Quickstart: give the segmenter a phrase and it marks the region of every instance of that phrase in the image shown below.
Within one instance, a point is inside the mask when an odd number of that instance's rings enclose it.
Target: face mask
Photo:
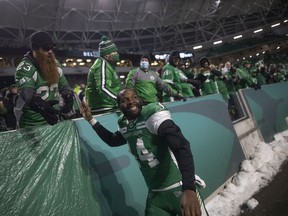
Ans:
[[[149,62],[145,61],[142,61],[140,64],[140,68],[143,69],[148,69],[149,67]]]
[[[113,54],[111,57],[112,61],[117,62],[119,61],[119,54]]]

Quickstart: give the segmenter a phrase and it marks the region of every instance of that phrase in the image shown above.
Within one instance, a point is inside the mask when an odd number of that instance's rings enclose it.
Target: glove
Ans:
[[[187,83],[189,83],[193,85],[195,87],[199,89],[201,84],[201,81],[192,79],[187,79]]]
[[[74,97],[72,92],[70,90],[68,93],[64,94],[62,94],[62,97],[64,101],[64,106],[60,109],[60,113],[62,113],[66,114],[70,112],[71,110],[72,112],[73,107]]]
[[[59,102],[55,100],[49,101],[44,101],[41,97],[37,96],[34,96],[31,100],[29,104],[28,104],[31,109],[36,112],[40,113],[44,118],[50,125],[53,125],[57,123],[59,119],[57,115],[58,111],[52,107],[56,104],[59,103]]]

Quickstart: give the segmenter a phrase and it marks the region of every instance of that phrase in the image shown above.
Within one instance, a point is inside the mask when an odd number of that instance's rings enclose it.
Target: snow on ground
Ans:
[[[244,203],[251,209],[255,208],[258,204],[258,201],[253,198],[253,195],[262,188],[268,185],[273,178],[280,170],[281,164],[288,159],[288,130],[274,135],[274,141],[268,144],[264,142],[261,142],[256,146],[255,153],[249,160],[245,160],[242,162],[240,170],[225,187],[221,192],[206,204],[206,207],[210,216],[235,216],[239,215],[241,210],[240,208]]]

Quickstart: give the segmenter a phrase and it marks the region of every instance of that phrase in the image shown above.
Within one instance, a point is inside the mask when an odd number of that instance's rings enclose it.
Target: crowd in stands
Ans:
[[[110,40],[104,36],[99,46],[100,55],[91,67],[87,77],[87,83],[76,84],[74,87],[74,107],[78,107],[75,97],[81,101],[85,101],[90,107],[93,114],[101,113],[118,109],[117,104],[117,93],[124,87],[133,87],[145,104],[158,101],[161,102],[169,102],[213,94],[221,94],[223,98],[227,103],[228,109],[231,108],[231,98],[239,89],[251,88],[258,90],[264,85],[274,83],[287,81],[288,77],[288,63],[266,63],[262,60],[254,61],[245,60],[236,65],[228,61],[216,65],[206,57],[202,57],[199,62],[194,63],[192,58],[184,61],[181,59],[178,51],[171,51],[163,67],[156,69],[151,67],[151,60],[149,56],[143,55],[139,60],[139,66],[131,69],[128,73],[124,86],[120,82],[117,72],[116,64],[119,60],[118,50],[115,44]],[[18,89],[21,84],[21,78],[16,83],[1,90],[0,101],[0,113],[1,131],[15,129],[16,125],[15,115],[13,110],[15,106],[19,94]],[[72,89],[69,90],[64,76],[63,78],[65,89],[60,89],[60,93],[63,94],[66,101],[70,100]],[[38,47],[32,49],[40,48],[41,52],[48,52],[53,53],[53,43],[50,41],[51,47],[46,51],[41,49],[46,47],[40,43],[44,39],[37,39]],[[79,112],[78,115],[72,115],[69,117],[80,117]],[[46,40],[51,40],[46,34]],[[69,99],[65,98],[68,93]],[[56,118],[54,124],[58,122]]]
[[[18,97],[18,89],[16,85],[14,84],[10,86],[2,89],[1,88],[0,97],[0,131],[12,130],[16,128],[16,121],[13,108],[14,109],[17,97]]]

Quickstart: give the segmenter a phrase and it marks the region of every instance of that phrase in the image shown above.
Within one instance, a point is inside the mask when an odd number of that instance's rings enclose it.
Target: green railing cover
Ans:
[[[35,128],[30,128],[9,132],[0,133],[0,144],[1,148],[0,155],[0,216],[6,216],[90,216],[101,215],[100,208],[91,183],[91,176],[79,144],[79,138],[76,132],[74,122],[70,121],[66,121],[53,126],[46,126]]]

